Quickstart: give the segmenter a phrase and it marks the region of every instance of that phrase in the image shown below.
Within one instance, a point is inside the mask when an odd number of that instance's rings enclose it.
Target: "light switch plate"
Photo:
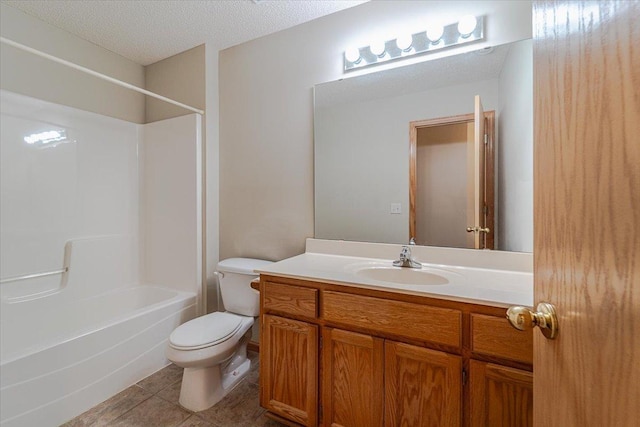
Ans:
[[[402,212],[401,203],[391,203],[390,208],[390,213],[393,214],[401,214]]]

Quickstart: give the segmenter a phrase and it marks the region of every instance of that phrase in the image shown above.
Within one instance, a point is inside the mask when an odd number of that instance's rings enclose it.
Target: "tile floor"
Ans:
[[[181,407],[178,403],[182,374],[182,369],[174,365],[170,365],[137,383],[68,422],[63,427],[105,426],[116,427],[281,427],[281,424],[269,419],[264,415],[265,411],[259,405],[258,367],[259,361],[257,353],[248,352],[252,363],[251,371],[237,387],[220,402],[207,410],[199,412],[191,412]]]

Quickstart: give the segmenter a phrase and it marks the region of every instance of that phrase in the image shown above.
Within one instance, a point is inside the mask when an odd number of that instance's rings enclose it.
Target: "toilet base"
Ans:
[[[249,371],[251,366],[251,362],[248,358],[237,355],[232,360],[224,364],[201,368],[200,367],[184,368],[179,400],[179,404],[190,411],[197,412],[207,409],[217,403],[236,387]]]
[[[205,410],[221,400],[225,394],[222,386],[220,365],[202,368],[197,367],[184,369],[179,400],[180,405],[189,410],[195,412]]]

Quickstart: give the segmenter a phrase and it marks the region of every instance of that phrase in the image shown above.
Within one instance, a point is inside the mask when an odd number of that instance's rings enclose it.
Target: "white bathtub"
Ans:
[[[167,364],[164,353],[169,335],[178,325],[194,317],[196,313],[196,297],[194,293],[180,292],[156,286],[143,285],[129,288],[120,288],[95,296],[65,301],[63,292],[33,301],[2,303],[0,378],[0,423],[3,427],[26,426],[56,426],[72,418],[161,368]]]

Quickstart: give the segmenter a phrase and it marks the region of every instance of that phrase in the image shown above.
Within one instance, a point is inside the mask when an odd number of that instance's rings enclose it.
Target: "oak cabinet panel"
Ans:
[[[421,427],[460,426],[462,417],[462,357],[443,352],[387,340],[385,346],[385,426],[390,427],[400,426],[413,427]]]
[[[338,427],[369,427],[382,426],[383,414],[383,365],[384,361],[383,354],[384,348],[382,339],[357,333],[329,328],[323,328],[323,346],[322,350],[323,358],[323,417],[325,426]]]
[[[313,427],[317,426],[318,390],[318,326],[304,322],[271,315],[264,315],[262,326],[262,344],[260,364],[261,388],[261,405],[273,413],[296,422],[302,425]]]
[[[462,314],[459,310],[429,306],[410,302],[392,300],[332,291],[324,291],[323,296],[323,315],[326,320],[344,325],[370,329],[403,337],[428,341],[453,347],[461,347],[461,332]],[[407,319],[411,319],[411,327],[407,327]]]
[[[270,282],[266,282],[263,289],[263,307],[268,310],[281,313],[301,316],[313,319],[317,317],[317,300],[318,290],[316,289],[281,284]]]
[[[518,361],[529,364],[533,364],[533,330],[523,331],[518,331],[509,324],[507,318],[475,314],[471,314],[471,347],[473,352]]]
[[[471,427],[528,427],[533,426],[533,376],[531,372],[489,363],[470,360],[470,413]]]

